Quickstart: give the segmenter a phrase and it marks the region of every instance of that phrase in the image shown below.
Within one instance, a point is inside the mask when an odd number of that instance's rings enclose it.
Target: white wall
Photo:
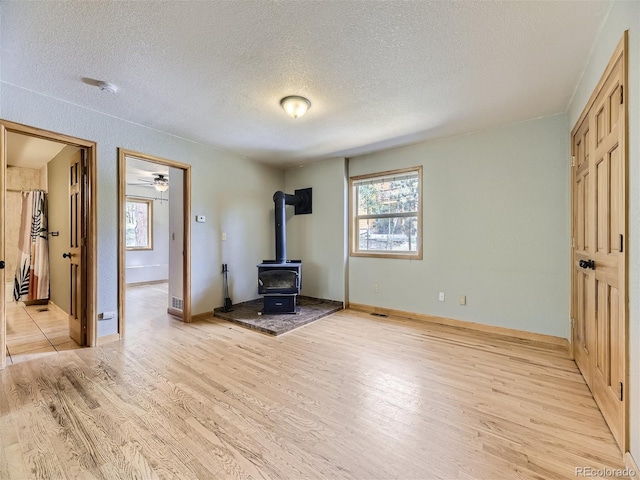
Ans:
[[[629,204],[628,243],[629,269],[628,273],[629,303],[629,386],[628,390],[630,397],[630,450],[636,462],[640,462],[640,353],[638,349],[640,342],[640,135],[640,2],[617,1],[613,5],[608,17],[600,33],[594,50],[568,110],[568,131],[573,128],[597,84],[625,30],[629,30],[628,49],[628,79],[626,97],[629,118],[628,129],[628,200]]]
[[[7,84],[2,84],[0,101],[4,119],[91,140],[98,142],[97,180],[98,224],[98,312],[117,310],[117,148],[121,147],[186,163],[192,164],[192,212],[207,215],[207,224],[195,223],[192,218],[192,310],[194,314],[209,312],[223,303],[220,264],[227,261],[233,274],[232,292],[235,302],[257,298],[256,265],[273,252],[273,192],[284,188],[283,172],[242,157],[89,110]],[[114,333],[117,328],[117,319],[98,322],[98,336]],[[227,241],[222,243],[219,236],[223,230],[227,232]]]
[[[312,214],[304,215],[294,215],[294,207],[287,207],[287,258],[302,260],[302,278],[303,282],[302,295],[345,302],[346,231],[346,207],[347,203],[346,190],[345,159],[337,158],[286,170],[285,175],[285,193],[293,194],[295,190],[311,187],[313,197]]]
[[[168,280],[169,276],[169,201],[152,200],[153,242],[151,250],[127,250],[126,255],[126,284]],[[153,188],[127,185],[127,195],[131,196],[159,198],[161,194]],[[169,191],[163,193],[163,198],[169,199]]]
[[[569,313],[570,211],[568,140],[565,115],[557,115],[481,132],[377,153],[350,159],[349,176],[414,166],[423,164],[423,260],[409,260],[350,257],[349,302],[396,309],[564,337],[569,336]],[[467,306],[459,306],[459,295],[467,295]],[[439,291],[445,292],[445,302],[438,302]],[[379,284],[379,293],[373,293],[373,284]]]

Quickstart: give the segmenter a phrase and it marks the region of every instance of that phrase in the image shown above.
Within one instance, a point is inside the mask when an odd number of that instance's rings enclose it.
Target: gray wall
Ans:
[[[49,231],[58,231],[60,236],[49,236],[50,277],[50,300],[66,312],[70,312],[70,273],[69,260],[62,257],[63,253],[68,252],[70,243],[69,194],[69,158],[78,151],[77,147],[67,146],[47,164],[48,194]]]
[[[153,200],[152,204],[153,214],[153,248],[149,250],[126,250],[126,284],[169,280],[169,201]],[[127,195],[133,196],[159,198],[161,194],[152,187],[146,187],[127,185]],[[168,190],[162,194],[165,199],[171,198]]]
[[[486,131],[377,153],[350,159],[349,176],[414,166],[423,164],[423,260],[409,260],[350,257],[349,302],[378,306],[563,337],[569,337],[570,292],[569,288],[570,234],[569,154],[565,115],[557,115]],[[467,306],[459,306],[459,295],[467,295]],[[446,294],[444,303],[437,300],[441,291]],[[379,293],[373,293],[373,284],[379,284]]]
[[[293,215],[294,207],[287,207],[287,258],[302,260],[303,295],[340,301],[345,301],[345,271],[347,258],[346,243],[346,209],[347,201],[346,192],[345,159],[337,158],[286,170],[285,175],[285,192],[293,194],[296,189],[311,187],[313,196],[313,213],[309,215]]]
[[[629,240],[628,245],[629,331],[629,358],[630,432],[630,451],[636,462],[640,464],[640,353],[638,349],[640,342],[640,163],[640,38],[640,2],[631,2],[619,1],[614,3],[607,19],[600,33],[594,50],[568,110],[567,130],[571,130],[577,121],[588,101],[625,30],[629,30],[628,87],[625,93],[629,115],[628,132],[628,151],[629,155],[628,170]]]
[[[273,206],[270,200],[273,192],[284,188],[283,172],[240,156],[95,112],[8,84],[2,84],[0,101],[4,119],[98,142],[97,180],[98,224],[98,312],[117,310],[117,148],[121,147],[170,159],[192,165],[192,212],[207,215],[207,224],[196,224],[192,218],[192,314],[209,312],[223,303],[220,264],[225,260],[233,273],[232,291],[235,302],[257,298],[256,264],[273,252]],[[114,333],[117,329],[117,319],[99,322],[98,336]],[[229,237],[224,246],[219,237],[223,227]]]

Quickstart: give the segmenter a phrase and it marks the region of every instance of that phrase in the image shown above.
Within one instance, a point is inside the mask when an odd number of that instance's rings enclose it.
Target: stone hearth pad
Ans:
[[[298,296],[297,302],[300,312],[296,314],[280,314],[258,315],[263,306],[262,298],[233,305],[233,312],[222,312],[222,307],[214,309],[214,317],[224,319],[246,327],[277,336],[331,314],[343,308],[342,303],[334,301],[302,296]]]

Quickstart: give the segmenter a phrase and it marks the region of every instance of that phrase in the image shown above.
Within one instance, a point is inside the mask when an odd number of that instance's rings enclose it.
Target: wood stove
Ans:
[[[273,197],[275,208],[275,236],[276,260],[264,260],[258,266],[258,293],[264,296],[262,314],[297,313],[296,299],[301,290],[301,260],[286,260],[286,220],[285,211],[286,205],[295,205],[295,214],[311,214],[311,208],[312,192],[310,188],[300,190],[296,190],[294,195],[286,194],[281,191],[276,192]]]
[[[262,264],[258,265],[258,294],[264,295],[263,302],[263,309],[262,313],[267,314],[278,313],[297,313],[296,299],[301,289],[301,260],[289,260],[282,263],[275,261],[263,260]]]

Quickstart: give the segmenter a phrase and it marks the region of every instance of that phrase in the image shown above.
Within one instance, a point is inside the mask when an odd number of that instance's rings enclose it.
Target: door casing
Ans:
[[[119,320],[118,329],[120,339],[124,338],[126,327],[126,265],[125,226],[126,178],[126,158],[130,157],[182,170],[183,174],[183,278],[183,301],[182,320],[187,323],[191,322],[191,192],[191,165],[122,148],[118,148],[118,155],[119,159],[118,166],[118,239],[118,316]]]
[[[6,162],[7,136],[8,132],[49,140],[83,148],[86,152],[87,162],[87,209],[85,213],[87,220],[86,257],[87,304],[86,313],[87,346],[95,346],[97,342],[97,205],[96,197],[97,177],[97,160],[96,143],[91,141],[0,119],[0,190],[2,197],[2,208],[0,208],[0,223],[2,230],[0,237],[0,254],[3,260],[5,255],[4,235],[5,176]],[[2,290],[0,294],[0,370],[6,367],[6,332],[5,297],[4,287],[6,279],[5,270],[0,270],[0,279],[2,283]]]

